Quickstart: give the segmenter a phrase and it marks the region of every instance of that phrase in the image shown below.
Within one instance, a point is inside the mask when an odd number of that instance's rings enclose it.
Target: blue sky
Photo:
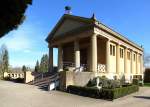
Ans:
[[[150,38],[150,0],[33,0],[33,4],[27,9],[26,14],[26,19],[24,22],[18,29],[11,32],[2,38],[0,40],[0,45],[2,44],[6,44],[9,50],[10,64],[14,67],[25,65],[32,67],[34,66],[37,59],[40,60],[41,56],[46,53],[48,53],[48,47],[46,41],[45,43],[45,39],[49,33],[63,14],[64,14],[64,7],[69,4],[72,8],[72,14],[75,15],[87,17],[91,17],[94,12],[96,16],[96,17],[99,21],[112,28],[118,32],[122,34],[131,40],[135,42],[140,45],[144,45],[145,53],[150,53],[150,42],[149,44]],[[57,51],[55,48],[54,53],[54,63],[56,66],[57,62]]]

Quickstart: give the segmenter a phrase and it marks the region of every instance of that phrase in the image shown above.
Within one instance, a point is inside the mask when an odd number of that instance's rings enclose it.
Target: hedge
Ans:
[[[112,89],[102,89],[104,88],[100,89],[100,90],[94,87],[87,87],[75,86],[71,85],[67,87],[67,91],[70,93],[79,95],[88,97],[97,98],[104,99],[113,100],[124,96],[130,94],[134,92],[137,92],[139,90],[139,86],[135,85],[133,85],[125,87],[118,88]]]

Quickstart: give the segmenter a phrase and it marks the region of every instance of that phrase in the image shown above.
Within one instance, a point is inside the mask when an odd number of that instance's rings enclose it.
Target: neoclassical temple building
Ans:
[[[134,77],[138,77],[142,78],[143,76],[143,48],[128,39],[110,28],[100,22],[96,19],[94,15],[90,18],[81,17],[68,14],[64,14],[53,29],[48,36],[46,40],[48,42],[50,59],[49,60],[49,68],[51,72],[53,69],[53,48],[58,48],[58,72],[64,71],[73,72],[77,74],[83,72],[86,74],[86,72],[90,72],[91,73],[95,76],[104,76],[110,79],[119,79],[124,75],[126,80],[130,82]],[[82,73],[80,78],[85,78]]]

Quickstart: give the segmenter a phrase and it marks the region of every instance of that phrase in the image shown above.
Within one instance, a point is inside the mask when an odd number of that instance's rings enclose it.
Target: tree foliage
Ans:
[[[7,33],[12,30],[17,28],[19,24],[20,25],[22,23],[25,18],[25,14],[24,16],[25,11],[30,3],[31,4],[32,4],[32,0],[1,0],[0,5],[0,37],[4,36]]]
[[[9,56],[7,48],[5,45],[2,45],[0,52],[0,74],[4,74],[2,73],[7,72],[9,71]]]
[[[48,59],[49,59],[47,54],[44,54],[41,59],[40,62],[40,64],[38,60],[37,61],[35,66],[35,70],[33,71],[38,72],[48,72]]]
[[[22,71],[25,72],[27,71],[27,68],[24,64],[22,67]]]
[[[35,70],[33,71],[38,72],[40,71],[40,67],[38,59],[35,66]]]
[[[46,54],[42,56],[40,64],[40,72],[48,72],[48,55]]]

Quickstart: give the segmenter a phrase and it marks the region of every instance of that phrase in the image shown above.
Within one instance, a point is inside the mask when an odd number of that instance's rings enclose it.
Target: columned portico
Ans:
[[[143,61],[142,57],[143,53],[143,48],[137,45],[131,41],[125,38],[121,35],[108,27],[100,23],[93,18],[86,18],[70,15],[64,15],[62,18],[46,39],[49,44],[49,71],[53,71],[53,48],[58,48],[58,71],[63,71],[63,69],[68,72],[70,71],[76,75],[77,74],[73,71],[85,71],[81,73],[83,73],[87,72],[95,76],[104,76],[110,79],[121,79],[123,75],[128,82],[132,81],[131,80],[131,76],[137,77],[143,75]]]
[[[80,41],[76,40],[74,42],[74,48],[75,60],[74,58],[75,62],[75,66],[76,72],[78,68],[79,70],[80,64],[80,53],[79,42]]]
[[[53,72],[53,47],[49,47],[49,72]]]
[[[63,71],[63,52],[61,44],[58,48],[58,72]]]
[[[91,37],[91,44],[90,42],[91,50],[91,55],[90,56],[91,58],[90,71],[95,72],[97,72],[97,35],[95,34],[94,33]]]

